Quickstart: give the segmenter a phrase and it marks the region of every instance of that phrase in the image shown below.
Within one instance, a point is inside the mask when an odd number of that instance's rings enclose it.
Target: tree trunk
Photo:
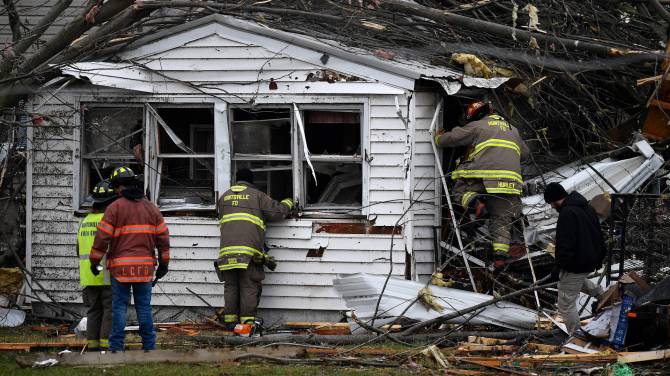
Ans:
[[[12,50],[14,57],[12,58],[4,58],[0,64],[0,77],[4,77],[6,73],[12,70],[13,62],[27,51],[43,34],[46,30],[54,21],[72,2],[72,0],[60,0],[59,2],[52,6],[48,13],[32,28],[32,30],[21,39],[14,43]]]
[[[21,25],[20,18],[17,11],[15,7],[14,0],[3,0],[5,7],[9,23],[10,28],[12,32],[12,39],[14,44],[21,39]]]
[[[22,64],[18,68],[19,73],[25,73],[30,72],[41,65],[47,62],[53,57],[64,49],[72,42],[94,26],[102,24],[132,4],[134,0],[110,0],[102,5],[99,13],[92,18],[92,22],[87,21],[87,17],[91,20],[91,9],[96,6],[87,8],[87,10],[78,16],[67,25],[63,29],[31,56]]]

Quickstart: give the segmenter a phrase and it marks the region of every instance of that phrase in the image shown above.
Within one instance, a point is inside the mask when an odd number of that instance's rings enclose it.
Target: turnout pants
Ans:
[[[87,347],[90,349],[106,349],[110,346],[108,340],[112,323],[112,291],[111,286],[87,286],[83,288],[83,301],[87,309],[87,328],[86,332],[87,340]]]
[[[514,223],[521,215],[521,200],[519,195],[507,194],[487,194],[485,186],[481,179],[457,179],[453,190],[456,203],[460,204],[466,212],[474,200],[478,198],[484,202],[489,213],[488,229],[494,251],[505,253],[509,251],[512,227]]]
[[[580,326],[579,316],[576,302],[579,296],[580,292],[587,294],[592,297],[597,297],[604,292],[601,286],[597,285],[586,278],[589,273],[572,273],[561,269],[559,276],[558,291],[558,299],[557,303],[559,312],[566,326],[568,333],[572,335]]]
[[[258,265],[251,261],[246,269],[234,269],[223,272],[224,278],[224,298],[225,302],[224,315],[224,322],[229,323],[234,323],[252,321],[256,319],[256,311],[262,291],[262,282],[265,276],[264,270],[262,265]]]

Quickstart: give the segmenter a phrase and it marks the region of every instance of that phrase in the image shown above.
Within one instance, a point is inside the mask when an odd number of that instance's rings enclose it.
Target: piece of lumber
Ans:
[[[347,351],[347,354],[355,354],[371,356],[385,356],[394,355],[402,352],[406,352],[406,349],[375,348],[360,348],[355,350]],[[332,348],[333,349],[321,348],[307,348],[306,353],[310,355],[319,355],[317,356],[330,355],[328,356],[338,355],[342,353],[342,349]]]
[[[444,370],[444,374],[446,375],[461,376],[473,376],[486,375],[490,375],[490,372],[479,371],[475,370],[463,369],[457,369],[449,368]]]
[[[32,367],[33,362],[54,358],[58,359],[61,366],[103,366],[154,363],[219,363],[229,361],[234,361],[243,356],[253,354],[278,358],[294,358],[305,353],[304,349],[292,346],[278,346],[274,348],[250,348],[243,350],[221,350],[199,349],[188,351],[166,350],[155,350],[147,353],[143,351],[128,351],[116,353],[104,353],[92,352],[80,354],[76,353],[67,353],[60,356],[54,355],[21,356],[16,358],[17,363],[22,367]]]
[[[666,360],[670,358],[670,349],[664,349],[662,350],[649,351],[635,352],[621,352],[617,354],[617,361],[621,363],[632,363],[652,361],[662,360]]]
[[[472,343],[462,343],[457,347],[456,351],[461,353],[480,352],[514,352],[518,350],[518,346],[510,345],[488,345]]]
[[[86,340],[76,340],[74,341],[55,341],[33,342],[2,343],[0,343],[0,351],[27,350],[34,348],[71,347],[75,347],[79,348],[86,345]]]
[[[475,336],[469,336],[468,339],[467,343],[472,343],[486,345],[495,345],[506,344],[510,341],[504,339],[494,338]]]
[[[545,353],[549,354],[558,352],[560,350],[560,346],[550,345],[535,343],[529,343],[524,346],[525,349],[529,350],[533,350],[541,353]]]

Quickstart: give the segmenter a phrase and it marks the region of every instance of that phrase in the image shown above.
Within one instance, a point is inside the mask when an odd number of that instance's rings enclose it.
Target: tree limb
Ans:
[[[115,0],[106,2],[103,4],[98,13],[93,16],[92,11],[98,5],[93,5],[88,7],[78,16],[74,19],[35,53],[26,59],[18,68],[18,72],[29,72],[48,61],[87,31],[94,26],[102,24],[132,4],[134,0]]]
[[[450,12],[423,6],[419,4],[413,3],[403,0],[384,0],[380,2],[380,9],[391,11],[403,12],[405,14],[411,14],[430,19],[436,22],[461,27],[477,32],[484,32],[510,38],[514,32],[518,40],[529,42],[533,39],[544,42],[548,44],[553,44],[576,50],[583,50],[600,55],[611,56],[617,56],[625,54],[640,54],[640,51],[624,50],[600,44],[573,39],[559,37],[551,35],[514,28],[488,21],[476,19],[455,14]],[[646,52],[641,54],[655,60],[658,54]]]
[[[13,0],[3,0],[7,14],[10,28],[12,32],[12,39],[14,43],[21,39],[21,29],[20,31],[21,25],[20,18],[16,10],[15,5]]]
[[[46,30],[54,21],[72,2],[72,0],[61,0],[54,4],[45,16],[41,18],[28,34],[24,35],[20,40],[16,41],[12,47],[12,52],[13,58],[4,58],[0,64],[0,77],[4,77],[7,72],[11,71],[14,61],[26,52],[43,34]]]
[[[659,1],[660,0],[648,0],[649,3],[660,16],[660,17],[664,19],[666,23],[670,24],[670,14],[665,8]]]

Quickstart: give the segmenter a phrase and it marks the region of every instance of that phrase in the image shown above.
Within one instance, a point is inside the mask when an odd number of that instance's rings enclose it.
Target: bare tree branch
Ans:
[[[0,64],[0,77],[2,77],[8,72],[12,70],[13,63],[25,53],[43,34],[46,30],[54,21],[72,2],[72,0],[61,0],[52,6],[48,13],[34,26],[30,32],[18,40],[14,40],[15,44],[11,47],[11,54],[14,57],[5,57]],[[11,0],[3,0],[6,2]]]
[[[21,39],[21,29],[20,31],[21,25],[20,18],[16,10],[15,5],[13,0],[3,0],[9,21],[9,25],[12,32],[12,39],[14,43]]]

